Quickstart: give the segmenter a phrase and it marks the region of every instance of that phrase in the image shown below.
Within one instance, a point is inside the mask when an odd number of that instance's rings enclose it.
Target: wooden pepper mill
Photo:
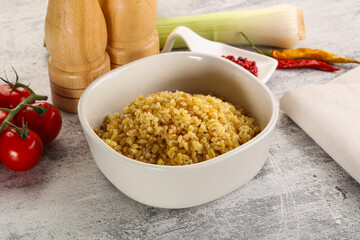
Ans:
[[[49,0],[45,24],[45,41],[47,49],[50,54],[48,61],[48,66],[51,90],[53,103],[63,110],[74,113],[77,112],[77,106],[79,98],[86,87],[95,79],[110,70],[110,58],[106,52],[107,38],[107,32],[105,19],[99,4],[98,0]]]
[[[159,53],[159,35],[155,28],[157,16],[156,4],[158,0],[99,0],[102,9],[105,17],[108,31],[108,40],[107,51],[110,55],[112,69],[138,59],[141,58]]]

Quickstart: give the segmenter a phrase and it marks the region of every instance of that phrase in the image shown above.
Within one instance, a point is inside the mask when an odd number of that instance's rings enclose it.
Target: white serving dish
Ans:
[[[180,26],[175,28],[168,37],[164,46],[161,53],[166,53],[171,51],[177,37],[178,38],[182,39],[185,43],[190,51],[200,53],[208,54],[220,57],[223,55],[231,55],[235,57],[235,58],[240,57],[247,58],[252,61],[255,61],[258,68],[257,78],[263,82],[266,83],[276,69],[278,62],[273,58],[253,52],[218,42],[208,40],[202,37],[190,29],[184,26]]]
[[[204,54],[189,52],[175,52],[148,57],[125,65],[106,74],[97,79],[85,90],[80,99],[78,107],[78,115],[95,162],[106,177],[121,191],[132,199],[151,206],[165,208],[183,208],[196,206],[219,198],[233,191],[253,178],[261,169],[267,157],[278,116],[278,104],[272,92],[259,80],[247,71],[228,60]],[[101,124],[107,114],[120,111],[136,97],[140,95],[144,96],[165,90],[180,90],[191,93],[212,93],[234,104],[239,104],[245,107],[249,116],[254,117],[262,132],[253,139],[239,147],[220,156],[204,162],[186,166],[161,166],[144,163],[123,156],[105,144],[93,131],[93,127]]]

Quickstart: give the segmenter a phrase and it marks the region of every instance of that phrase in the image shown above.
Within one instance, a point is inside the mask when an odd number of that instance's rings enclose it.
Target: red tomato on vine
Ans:
[[[38,163],[41,158],[43,151],[43,144],[39,136],[33,131],[28,129],[23,131],[20,135],[15,129],[9,128],[5,128],[0,134],[0,160],[4,166],[11,170],[16,171],[26,171],[34,167]]]
[[[34,102],[36,103],[31,103],[27,106],[22,109],[18,114],[16,121],[17,126],[22,126],[22,122],[27,123],[27,126],[38,134],[42,140],[44,144],[48,143],[55,139],[58,135],[61,129],[62,125],[62,118],[60,112],[56,107],[49,103],[45,102]],[[36,107],[34,108],[30,106]]]
[[[31,95],[30,91],[28,89],[21,87],[14,88],[12,87],[15,83],[7,83],[0,85],[0,108],[5,108],[12,109],[14,108],[21,102]]]

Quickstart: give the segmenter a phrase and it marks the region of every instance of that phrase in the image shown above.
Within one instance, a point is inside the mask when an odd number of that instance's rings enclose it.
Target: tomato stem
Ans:
[[[14,129],[20,136],[23,139],[27,138],[27,137],[29,134],[29,129],[27,125],[27,124],[24,123],[24,121],[22,121],[22,128],[19,127],[15,125],[10,122],[8,122],[8,125]]]
[[[46,107],[45,107],[41,104],[38,105],[40,106],[34,106],[29,104],[25,104],[25,106],[27,106],[33,109],[28,109],[23,112],[30,111],[34,111],[40,116],[44,116],[49,108],[53,107],[53,105]]]
[[[5,70],[4,73],[6,79],[0,77],[1,80],[8,84],[8,85],[12,90],[16,90],[16,84],[18,83],[18,79],[19,79],[18,75],[15,69],[12,67],[13,70],[15,74],[15,84],[11,83],[8,78]]]
[[[32,102],[38,100],[47,100],[47,96],[39,95],[38,95],[33,92],[30,96],[25,99],[14,108],[7,112],[9,113],[0,127],[0,134],[4,128],[8,125],[9,125],[10,120],[27,104],[30,102]]]
[[[5,79],[1,77],[0,78],[3,81],[8,84],[11,89],[14,90],[15,90],[20,87],[26,88],[30,93],[34,93],[34,91],[28,86],[30,85],[21,84],[23,83],[17,82],[19,81],[19,77],[15,69],[12,67],[13,70],[15,74],[15,84],[14,84],[11,82],[9,80],[5,71],[4,70],[5,78],[7,79]]]
[[[15,86],[15,89],[19,87],[22,87],[28,89],[31,94],[30,96],[25,99],[14,108],[12,109],[1,108],[0,110],[2,110],[8,112],[8,115],[0,126],[0,133],[4,130],[6,126],[10,125],[11,126],[10,120],[13,119],[16,114],[25,106],[29,103],[38,100],[47,100],[47,96],[39,95],[38,95],[27,85],[18,82],[18,76],[14,68],[13,69],[16,75],[16,80],[15,84],[11,84],[13,85]],[[7,83],[11,88],[9,80],[8,81],[7,77],[5,73],[6,79],[6,80],[0,77],[0,79]]]
[[[4,108],[0,108],[1,111],[4,111],[9,113],[11,110],[12,109]]]

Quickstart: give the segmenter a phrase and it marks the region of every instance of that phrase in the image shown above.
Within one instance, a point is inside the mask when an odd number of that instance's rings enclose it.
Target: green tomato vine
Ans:
[[[14,68],[12,68],[16,76],[16,79],[14,84],[10,82],[5,73],[6,79],[0,77],[0,79],[4,82],[9,85],[10,88],[14,90],[20,87],[26,88],[31,93],[30,96],[25,99],[14,108],[12,109],[4,108],[0,108],[0,110],[4,111],[8,113],[8,115],[0,126],[0,133],[8,126],[15,128],[16,132],[23,131],[28,131],[26,130],[27,126],[23,124],[23,125],[25,129],[22,130],[22,129],[10,123],[10,120],[14,118],[14,117],[23,107],[28,106],[29,103],[39,100],[47,100],[48,97],[46,96],[41,95],[37,95],[29,86],[18,82],[19,78],[17,73]]]

